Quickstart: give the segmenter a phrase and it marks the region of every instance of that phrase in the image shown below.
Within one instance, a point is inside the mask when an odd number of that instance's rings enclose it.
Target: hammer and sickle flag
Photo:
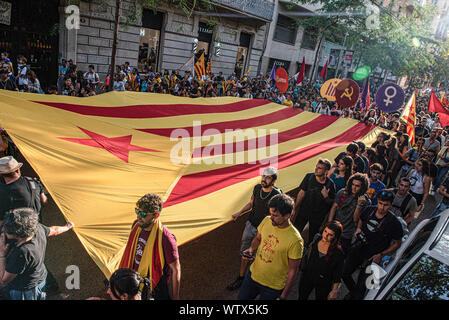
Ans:
[[[255,185],[259,183],[262,170],[271,164],[279,169],[277,186],[286,191],[294,189],[308,172],[313,169],[319,157],[332,159],[354,140],[360,140],[369,145],[374,142],[381,129],[367,126],[357,121],[296,110],[264,100],[229,97],[192,99],[161,94],[130,92],[111,92],[86,98],[22,93],[0,90],[0,126],[5,128],[21,152],[39,176],[67,221],[75,221],[74,231],[91,257],[107,278],[117,269],[129,235],[132,222],[136,219],[134,210],[136,201],[146,193],[158,193],[165,203],[160,219],[175,235],[181,245],[231,221],[231,215],[247,204]],[[226,131],[232,130],[236,135],[229,140]]]

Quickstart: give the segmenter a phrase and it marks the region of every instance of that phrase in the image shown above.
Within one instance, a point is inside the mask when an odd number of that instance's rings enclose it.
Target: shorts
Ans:
[[[257,228],[252,225],[250,221],[247,221],[246,224],[242,237],[241,248],[241,252],[242,252],[249,248],[253,239],[257,236],[258,231]]]

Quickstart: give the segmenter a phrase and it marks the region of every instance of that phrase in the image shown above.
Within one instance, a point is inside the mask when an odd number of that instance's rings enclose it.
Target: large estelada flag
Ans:
[[[411,96],[402,113],[400,119],[402,121],[406,124],[407,132],[408,137],[409,135],[411,145],[414,145],[415,139],[415,135],[416,113],[416,100],[415,96],[416,92],[414,92],[412,96]]]
[[[22,153],[37,173],[67,220],[76,222],[74,230],[89,254],[107,277],[117,269],[133,222],[136,218],[134,211],[136,201],[146,193],[158,193],[165,202],[160,219],[176,236],[181,245],[230,221],[232,215],[249,202],[254,186],[260,182],[261,170],[271,164],[280,170],[277,186],[286,191],[295,189],[308,171],[312,173],[319,156],[332,160],[354,140],[361,140],[370,146],[381,129],[367,126],[355,120],[306,112],[261,100],[229,97],[192,99],[161,94],[129,92],[112,92],[86,98],[21,93],[0,90],[0,126],[5,128]],[[229,129],[236,135],[229,139]]]

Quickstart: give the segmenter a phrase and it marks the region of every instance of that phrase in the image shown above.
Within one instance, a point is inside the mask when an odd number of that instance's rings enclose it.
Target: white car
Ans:
[[[449,209],[444,211],[439,215],[433,218],[421,221],[410,234],[407,239],[397,251],[395,256],[390,263],[378,272],[381,278],[377,280],[379,284],[373,289],[367,291],[364,300],[449,300]]]

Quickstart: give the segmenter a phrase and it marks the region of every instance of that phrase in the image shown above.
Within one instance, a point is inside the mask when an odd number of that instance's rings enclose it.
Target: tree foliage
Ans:
[[[347,47],[352,47],[361,59],[361,63],[371,66],[372,70],[379,68],[386,70],[398,77],[407,76],[412,86],[421,86],[425,84],[434,84],[448,79],[448,73],[445,69],[449,60],[449,56],[444,56],[449,50],[449,43],[433,39],[431,25],[432,19],[436,13],[436,9],[432,4],[403,7],[397,10],[395,1],[388,7],[380,6],[379,1],[339,0],[291,0],[296,3],[305,4],[322,5],[315,15],[298,22],[303,26],[316,28],[322,31],[326,39],[340,44],[339,38],[347,32],[349,36],[346,43]],[[378,24],[374,27],[366,21],[373,14],[377,14]]]

